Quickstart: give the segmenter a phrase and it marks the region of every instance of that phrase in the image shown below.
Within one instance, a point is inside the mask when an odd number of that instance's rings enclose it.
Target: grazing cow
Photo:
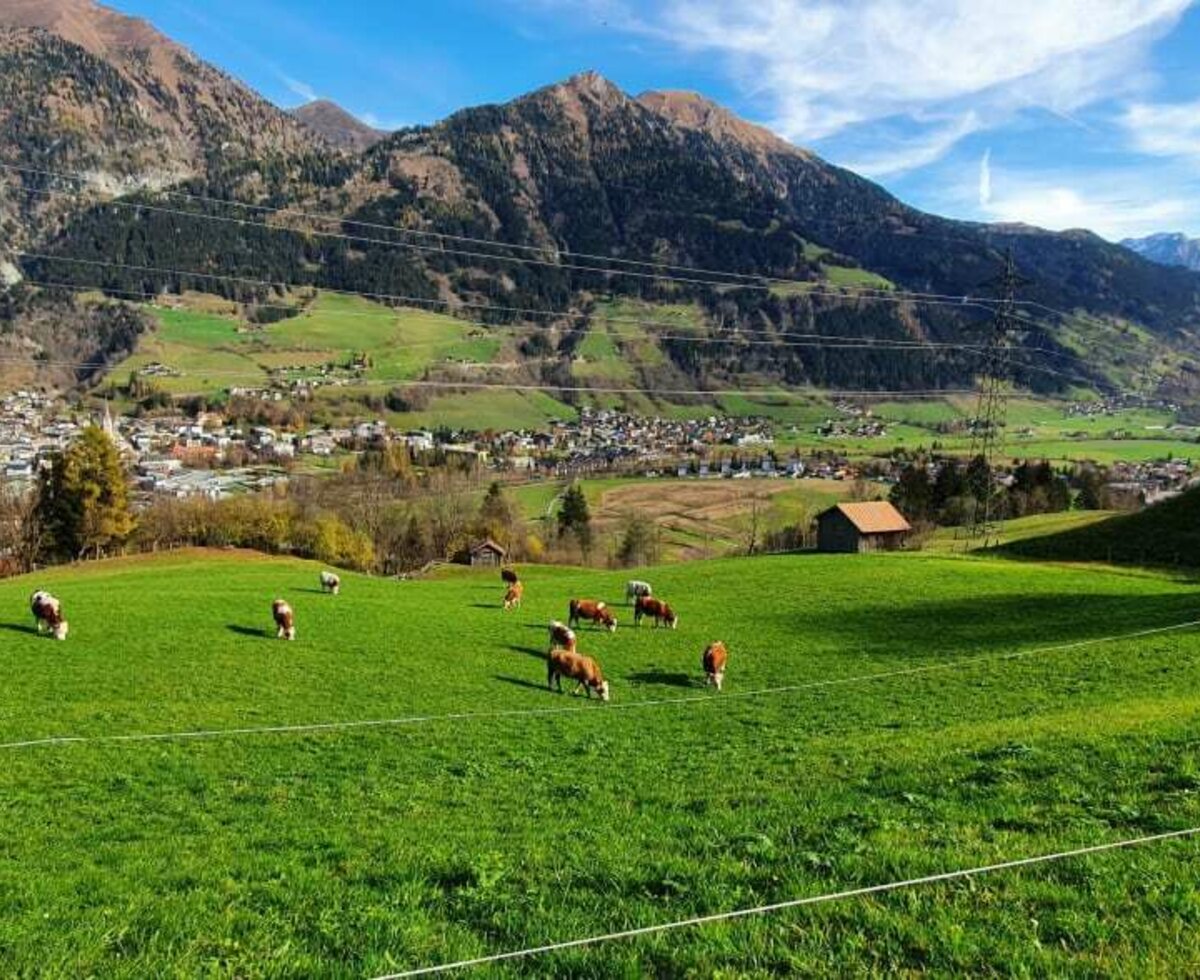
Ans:
[[[719,640],[707,646],[703,654],[702,663],[706,676],[706,686],[714,685],[719,693],[722,689],[723,681],[727,660],[727,650],[725,644]]]
[[[639,597],[636,602],[634,614],[634,625],[639,625],[642,618],[647,616],[653,619],[656,627],[660,626],[667,626],[672,629],[676,629],[678,622],[678,616],[666,602],[652,597]]]
[[[633,604],[638,598],[645,597],[650,597],[652,594],[652,588],[650,584],[646,582],[637,580],[629,580],[626,585],[626,598],[627,604]]]
[[[58,640],[65,640],[68,634],[69,626],[64,617],[60,600],[46,591],[39,590],[33,593],[30,602],[31,611],[35,619],[36,630],[40,635],[44,630],[49,632]]]
[[[590,699],[593,689],[605,703],[609,700],[609,683],[603,678],[600,668],[594,659],[574,651],[562,650],[552,650],[548,657],[548,667],[547,684],[553,690],[557,686],[558,693],[562,693],[562,678],[565,676],[578,682],[573,692],[577,694],[582,687]]]
[[[277,638],[292,641],[295,637],[294,612],[289,604],[284,599],[276,599],[272,605],[272,612],[274,621],[277,627]]]
[[[576,634],[572,629],[562,622],[555,620],[549,624],[549,636],[550,640],[549,653],[559,648],[573,653],[576,649]]]
[[[507,585],[514,585],[518,583],[519,577],[515,568],[509,567],[501,568],[501,580]]]
[[[522,583],[518,581],[510,585],[506,591],[503,603],[503,607],[505,611],[517,608],[521,605],[523,595],[524,587]]]
[[[575,627],[583,620],[587,620],[605,628],[608,632],[615,632],[617,628],[617,620],[604,602],[592,600],[571,599],[569,606],[568,626]]]
[[[320,574],[320,583],[322,592],[327,592],[337,596],[340,592],[340,578],[337,574],[323,570]]]

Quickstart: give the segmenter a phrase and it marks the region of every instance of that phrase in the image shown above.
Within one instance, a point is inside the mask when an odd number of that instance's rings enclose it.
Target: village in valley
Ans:
[[[379,419],[292,432],[261,425],[232,426],[216,411],[193,418],[168,414],[144,417],[114,416],[105,402],[93,413],[39,392],[20,390],[0,398],[0,475],[11,484],[25,486],[92,421],[115,440],[134,475],[141,496],[222,498],[271,488],[298,470],[318,473],[332,462],[372,448],[403,446],[415,461],[430,463],[454,460],[480,478],[561,480],[603,475],[685,479],[811,479],[849,481],[865,478],[885,486],[894,482],[906,461],[903,455],[852,458],[831,450],[803,451],[778,447],[775,432],[782,427],[763,418],[712,416],[690,419],[646,417],[611,410],[583,408],[577,420],[552,422],[542,429],[501,431],[398,430]],[[1112,464],[1107,469],[1109,483],[1123,498],[1139,504],[1163,500],[1189,486],[1200,470],[1189,458]],[[886,426],[856,406],[841,404],[838,416],[815,425],[817,436],[854,429],[877,437]],[[930,461],[931,477],[940,464]]]

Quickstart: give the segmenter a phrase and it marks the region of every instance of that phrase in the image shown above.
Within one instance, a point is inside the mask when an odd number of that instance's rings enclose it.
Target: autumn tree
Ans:
[[[37,512],[46,532],[45,549],[50,557],[72,560],[92,556],[97,558],[121,548],[134,530],[135,521],[130,506],[127,480],[116,446],[98,426],[92,425],[84,429],[74,443],[55,458],[49,470],[42,475],[39,486]]]

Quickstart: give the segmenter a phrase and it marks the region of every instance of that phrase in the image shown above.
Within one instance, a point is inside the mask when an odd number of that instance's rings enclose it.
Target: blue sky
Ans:
[[[591,67],[633,94],[649,88],[695,89],[835,162],[867,174],[913,205],[955,217],[992,221],[1023,221],[1051,228],[1088,227],[1109,238],[1176,230],[1200,237],[1200,0],[769,0],[442,0],[434,5],[401,0],[205,0],[109,0],[124,12],[146,16],[167,33],[288,108],[314,97],[331,98],[372,124],[386,128],[433,121],[463,106],[503,100]]]

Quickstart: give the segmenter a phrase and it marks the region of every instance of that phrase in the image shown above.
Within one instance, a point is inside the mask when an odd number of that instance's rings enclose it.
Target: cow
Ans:
[[[272,605],[272,612],[274,621],[277,627],[277,638],[290,641],[295,639],[294,613],[291,606],[283,599],[275,599]]]
[[[518,581],[510,585],[506,591],[503,603],[503,607],[505,611],[517,608],[521,605],[523,595],[524,587],[522,583]]]
[[[645,597],[650,597],[652,594],[652,588],[650,584],[646,582],[637,580],[631,580],[626,583],[626,600],[627,604],[633,604],[638,598]]]
[[[649,617],[653,619],[656,627],[660,625],[675,629],[678,623],[678,616],[665,601],[651,597],[639,597],[636,602],[634,614],[634,624],[639,626],[643,617]]]
[[[577,694],[582,687],[590,700],[593,689],[597,693],[601,701],[608,702],[610,697],[608,683],[603,677],[599,666],[594,659],[574,651],[556,649],[549,653],[547,682],[552,691],[557,686],[558,693],[562,693],[562,678],[565,676],[578,682],[573,694]]]
[[[338,595],[340,592],[340,578],[337,574],[327,571],[320,572],[320,584],[322,592],[327,592],[333,595]]]
[[[706,675],[706,686],[714,685],[719,693],[722,689],[723,681],[727,660],[727,650],[725,644],[719,640],[708,646],[703,653],[702,665]]]
[[[69,631],[69,625],[64,617],[60,600],[46,591],[40,590],[33,593],[30,600],[30,607],[35,620],[36,629],[39,634],[47,630],[56,639],[61,641],[66,639]]]
[[[576,649],[576,634],[572,629],[562,622],[555,620],[550,623],[548,628],[550,641],[549,652],[560,649],[573,653]]]
[[[509,567],[501,568],[501,578],[504,583],[510,586],[519,583],[519,577],[515,568]]]
[[[572,599],[569,605],[569,612],[568,625],[575,628],[583,620],[588,620],[610,632],[615,632],[617,628],[617,620],[603,601]]]

